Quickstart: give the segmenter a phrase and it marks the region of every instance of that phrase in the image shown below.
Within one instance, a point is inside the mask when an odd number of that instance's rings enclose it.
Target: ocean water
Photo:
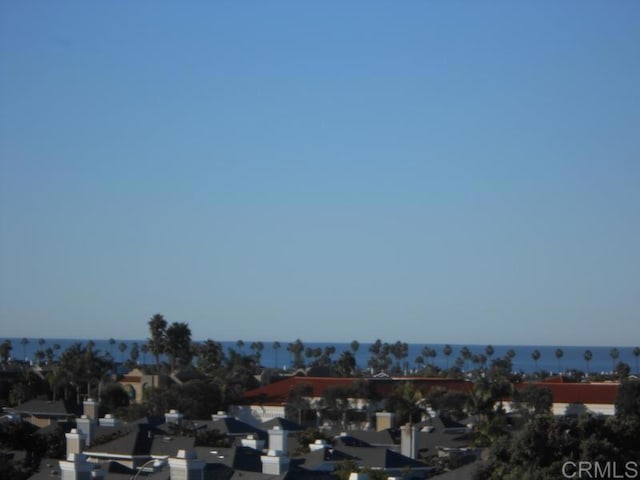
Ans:
[[[615,347],[620,352],[616,362],[626,362],[631,368],[632,373],[638,373],[638,357],[633,356],[633,347],[603,346],[579,346],[493,345],[494,351],[492,358],[503,357],[510,348],[517,352],[513,360],[513,370],[517,372],[532,373],[538,370],[553,372],[563,372],[570,369],[586,370],[585,351],[590,350],[593,356],[589,364],[589,371],[593,373],[611,372],[614,366],[614,362],[610,355],[611,349]],[[8,338],[12,344],[11,358],[30,361],[35,361],[35,351],[59,345],[61,349],[55,350],[56,358],[67,348],[78,341],[85,345],[88,339],[43,338],[44,342],[41,346],[38,338],[29,338],[26,345],[21,344],[21,338]],[[263,341],[264,347],[261,358],[262,365],[269,367],[291,368],[292,356],[286,349],[290,341],[280,341],[281,347],[278,351],[273,349],[273,341]],[[107,339],[94,339],[94,349],[104,352],[110,352],[118,363],[129,358],[129,348],[136,342],[140,347],[147,339],[116,339],[116,344],[111,346]],[[442,368],[447,367],[447,359],[443,352],[444,344],[409,344],[409,355],[404,361],[408,362],[410,370],[416,368],[415,360],[425,346],[435,349],[437,355],[433,360],[425,358],[425,362],[429,361]],[[448,360],[448,365],[453,366],[463,347],[467,346],[473,354],[485,354],[485,345],[474,345],[450,344],[453,350]],[[303,342],[305,347],[320,348],[330,345],[335,346],[336,352],[331,357],[336,360],[344,350],[350,350],[350,343],[328,342]],[[369,349],[370,343],[361,342],[356,354],[357,367],[366,368],[370,356]],[[250,347],[252,341],[245,340],[241,350],[234,341],[220,341],[226,351],[232,348],[245,354],[252,354]],[[150,364],[155,361],[151,353],[144,356],[141,352],[137,362]],[[536,365],[531,355],[534,350],[538,350],[541,355]],[[555,353],[558,348],[562,349],[563,355],[561,359],[556,358]],[[126,344],[127,348],[123,353],[119,349],[120,342]],[[468,370],[473,367],[469,363]],[[6,339],[0,337],[0,342]]]

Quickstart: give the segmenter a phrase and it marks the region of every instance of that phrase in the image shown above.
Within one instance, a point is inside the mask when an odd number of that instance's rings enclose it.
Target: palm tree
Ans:
[[[23,348],[23,360],[26,360],[26,347],[29,343],[29,340],[25,337],[23,337],[20,342]]]
[[[425,361],[423,356],[422,355],[418,355],[415,359],[415,363],[420,369],[421,371],[424,367],[424,365]]]
[[[154,314],[148,323],[151,336],[148,340],[149,351],[154,355],[156,361],[156,365],[160,367],[160,356],[165,353],[166,347],[166,334],[167,322],[162,314]]]
[[[236,345],[239,350],[241,355],[243,355],[243,350],[245,343],[243,340],[238,340],[236,343]]]
[[[537,373],[538,371],[538,360],[540,359],[541,355],[541,353],[537,349],[533,351],[531,355],[535,363],[535,367]]]
[[[591,351],[590,350],[586,350],[584,353],[584,357],[586,364],[586,373],[588,377],[589,371],[589,364],[593,357],[593,355]]]
[[[557,348],[555,352],[555,355],[558,361],[558,372],[561,372],[561,360],[563,356],[563,351],[561,348]]]
[[[0,343],[0,357],[4,363],[7,363],[10,356],[10,353],[12,349],[11,341],[7,339],[5,339],[1,345]]]
[[[260,364],[261,357],[262,351],[264,348],[263,342],[257,341],[256,343],[255,341],[251,343],[250,348],[254,353],[255,358],[258,365]]]
[[[495,351],[493,346],[491,345],[487,345],[485,348],[485,352],[487,357],[488,357],[490,360],[493,355]]]
[[[636,369],[636,373],[640,375],[640,371],[638,367],[638,360],[640,356],[640,347],[635,347],[633,350],[633,354],[635,357]]]
[[[467,368],[467,363],[472,357],[472,353],[468,347],[464,346],[460,351],[460,353],[464,361],[464,365],[465,371]]]
[[[275,363],[274,367],[277,368],[278,368],[278,351],[280,350],[281,346],[280,342],[278,341],[274,341],[272,347],[273,350],[275,354]]]
[[[616,362],[619,357],[619,350],[616,348],[612,348],[610,351],[610,356],[612,359],[613,363],[613,367],[612,372],[615,372],[616,364]]]
[[[118,346],[118,348],[121,353],[121,362],[124,362],[124,352],[127,350],[128,346],[125,342],[120,342]]]
[[[446,344],[443,349],[443,352],[446,358],[446,365],[447,371],[449,368],[449,358],[452,353],[452,347],[448,344]]]
[[[52,365],[53,363],[54,353],[52,348],[51,347],[47,347],[46,351],[45,349],[45,353],[47,360],[47,365]]]
[[[46,356],[44,351],[42,349],[38,349],[35,353],[36,361],[37,359],[37,364],[40,365],[43,363],[45,356]]]
[[[183,322],[173,322],[166,330],[167,343],[166,344],[166,351],[169,357],[171,369],[178,367],[183,367],[192,363],[193,353],[191,335],[191,331],[187,323]]]
[[[139,346],[137,342],[134,342],[131,347],[129,351],[129,355],[132,363],[134,364],[132,365],[137,365],[137,359],[138,361],[140,351]]]
[[[113,356],[113,348],[116,343],[116,341],[114,338],[110,338],[108,341],[109,345],[109,352],[111,356],[112,358]]]
[[[43,349],[44,345],[46,344],[46,340],[42,338],[41,337],[38,341],[38,343],[41,349]]]
[[[304,366],[303,351],[304,353],[304,344],[300,339],[296,339],[296,341],[288,344],[287,350],[292,354],[293,360],[293,368],[303,368]]]
[[[356,362],[356,364],[354,370],[354,371],[357,370],[357,363],[356,356],[357,352],[359,349],[360,345],[358,341],[357,340],[353,340],[350,345],[351,350],[353,354],[353,357]]]

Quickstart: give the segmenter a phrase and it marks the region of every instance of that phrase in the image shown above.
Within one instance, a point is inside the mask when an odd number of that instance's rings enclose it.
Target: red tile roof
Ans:
[[[354,386],[363,381],[374,389],[380,395],[389,395],[400,383],[411,382],[417,387],[440,387],[456,391],[470,391],[473,383],[463,380],[419,377],[390,379],[366,379],[331,377],[291,377],[247,392],[243,396],[245,400],[257,402],[261,404],[281,404],[286,402],[292,389],[299,385],[307,384],[311,387],[310,397],[320,397],[328,388],[337,387],[347,387]]]
[[[410,377],[383,379],[368,378],[364,379],[329,377],[291,377],[246,392],[243,397],[248,402],[253,402],[265,405],[282,404],[286,402],[291,391],[297,386],[303,384],[309,385],[311,389],[310,397],[320,397],[326,389],[333,387],[347,387],[355,385],[359,382],[364,382],[370,385],[380,396],[386,396],[392,393],[397,386],[405,382],[410,382],[420,388],[434,388],[438,387],[453,391],[470,392],[474,383],[464,380],[437,378]],[[618,391],[619,383],[571,383],[563,381],[553,382],[546,381],[518,384],[516,388],[521,389],[529,385],[534,385],[551,390],[554,403],[614,404]]]
[[[518,389],[524,388],[529,385],[534,385],[543,388],[547,388],[552,392],[553,403],[572,403],[595,404],[614,404],[618,393],[619,383],[584,383],[552,382],[546,382],[524,383],[517,386]]]

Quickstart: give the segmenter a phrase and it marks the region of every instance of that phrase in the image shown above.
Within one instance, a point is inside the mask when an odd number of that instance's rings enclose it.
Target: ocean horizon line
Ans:
[[[304,343],[315,344],[328,344],[349,345],[355,340],[361,345],[370,345],[379,340],[385,343],[392,344],[398,341],[412,345],[422,345],[426,346],[441,345],[476,347],[485,347],[490,345],[494,347],[508,347],[513,348],[517,347],[570,348],[634,348],[640,346],[640,339],[637,343],[620,344],[552,343],[500,343],[484,342],[476,343],[453,341],[442,342],[438,341],[409,341],[398,338],[389,341],[379,337],[372,340],[361,340],[357,338],[346,340],[328,340],[306,339],[302,337],[297,337],[290,339],[262,339],[256,338],[246,339],[242,338],[224,339],[212,337],[203,337],[201,338],[192,338],[192,342],[198,343],[212,340],[222,343],[235,343],[242,340],[247,346],[254,342],[261,342],[265,345],[279,342],[283,345],[300,340]],[[0,340],[20,340],[24,338],[30,341],[43,339],[47,341],[61,340],[66,341],[86,342],[90,341],[97,342],[107,342],[111,339],[122,342],[141,342],[149,340],[149,337],[140,338],[130,337],[96,337],[66,336],[60,337],[38,336],[0,336]]]

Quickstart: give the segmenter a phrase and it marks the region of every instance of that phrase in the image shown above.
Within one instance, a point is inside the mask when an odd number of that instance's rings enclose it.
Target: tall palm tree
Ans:
[[[138,361],[140,351],[139,346],[137,342],[134,342],[129,350],[129,354],[131,361],[134,366],[137,366],[137,359]]]
[[[245,343],[243,340],[238,340],[236,343],[237,348],[238,348],[241,355],[243,355],[243,350]]]
[[[591,350],[586,350],[584,353],[584,357],[586,364],[586,373],[588,377],[589,371],[589,364],[593,357]]]
[[[278,352],[281,348],[281,346],[280,342],[276,340],[276,341],[273,342],[272,347],[273,350],[275,354],[275,363],[274,367],[277,368],[278,368]]]
[[[263,342],[259,341],[255,341],[251,343],[250,348],[254,353],[255,358],[258,365],[260,364],[261,357],[264,346]]]
[[[354,371],[357,371],[357,361],[356,356],[357,352],[359,349],[360,345],[358,341],[357,340],[353,340],[350,345],[351,350],[353,355],[353,357],[356,363],[355,364]]]
[[[424,365],[425,361],[423,356],[422,355],[418,355],[415,359],[414,361],[415,363],[421,371],[424,367]]]
[[[640,371],[638,367],[638,360],[640,356],[640,347],[635,347],[633,350],[633,354],[635,358],[636,368],[636,374],[640,374]]]
[[[120,342],[118,346],[118,348],[121,353],[121,362],[125,363],[124,362],[124,352],[127,350],[128,346],[125,342]]]
[[[452,353],[452,347],[448,344],[446,344],[443,349],[443,352],[446,358],[446,365],[447,371],[449,368],[449,358]]]
[[[485,352],[487,357],[490,359],[492,359],[491,358],[495,352],[494,347],[491,345],[487,345],[485,348]]]
[[[154,314],[148,323],[151,336],[147,342],[150,352],[154,355],[158,368],[160,365],[160,356],[165,353],[167,340],[166,336],[167,322],[162,314]]]
[[[533,361],[534,359],[536,372],[538,372],[538,360],[540,359],[541,355],[540,351],[536,349],[531,354]]]
[[[612,348],[610,351],[610,356],[612,359],[613,365],[612,372],[615,372],[616,366],[616,362],[619,357],[619,350],[616,348]]]
[[[191,330],[186,322],[174,322],[166,329],[167,341],[166,352],[169,357],[171,369],[173,370],[177,367],[184,367],[191,364],[193,357],[193,351],[191,337]]]
[[[563,351],[561,348],[557,348],[555,352],[555,355],[558,361],[558,372],[560,372],[562,371],[561,366],[561,360],[563,356]]]
[[[7,363],[10,356],[10,353],[12,349],[11,341],[7,339],[5,339],[0,346],[0,357],[4,363]]]
[[[23,348],[23,360],[26,360],[26,347],[29,343],[29,340],[25,337],[23,337],[20,342]]]
[[[433,365],[434,361],[432,360],[436,358],[437,354],[436,350],[427,346],[425,346],[421,351],[421,355],[423,358],[423,362],[425,358],[426,359],[431,359],[429,362],[430,365]]]
[[[300,339],[296,339],[296,341],[288,344],[287,349],[291,354],[292,358],[293,368],[303,368],[304,364],[303,353],[305,349],[303,343]]]
[[[464,361],[465,369],[466,371],[467,367],[467,362],[471,359],[473,354],[467,346],[464,346],[460,351],[460,353]]]

